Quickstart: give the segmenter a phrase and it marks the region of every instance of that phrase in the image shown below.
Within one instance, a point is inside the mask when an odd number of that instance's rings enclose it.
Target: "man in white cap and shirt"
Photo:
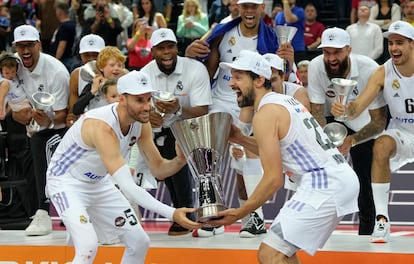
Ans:
[[[65,125],[69,92],[69,73],[65,66],[57,59],[41,52],[41,46],[39,38],[39,33],[34,26],[24,25],[15,28],[13,45],[23,65],[20,76],[25,89],[27,98],[32,98],[32,94],[39,92],[46,92],[51,94],[56,99],[48,113],[42,110],[34,110],[29,107],[13,113],[13,119],[22,124],[27,126],[28,132],[27,148],[25,154],[23,169],[29,171],[28,177],[34,177],[35,187],[35,196],[31,199],[37,201],[36,209],[32,213],[36,212],[32,221],[25,231],[26,235],[48,235],[52,230],[52,221],[48,214],[50,202],[45,195],[45,190],[47,161],[60,138],[66,130]],[[38,130],[31,130],[29,125],[33,118],[41,128]]]
[[[149,116],[151,108],[151,100],[153,89],[148,75],[141,72],[133,71],[119,78],[117,85],[119,96],[119,102],[88,111],[69,129],[56,150],[47,171],[47,193],[63,221],[75,247],[75,256],[72,263],[93,263],[98,246],[98,239],[102,233],[115,233],[126,246],[121,263],[144,263],[146,253],[149,247],[149,238],[145,233],[140,224],[137,216],[124,195],[129,199],[178,223],[190,229],[201,225],[186,218],[186,214],[195,211],[191,208],[185,208],[175,209],[157,200],[146,191],[134,183],[129,167],[125,161],[132,147],[136,142],[144,155],[149,167],[153,174],[162,179],[181,169],[186,163],[186,159],[177,146],[177,156],[170,160],[162,158],[153,142]],[[120,190],[114,185],[110,177],[116,182]]]
[[[237,101],[240,107],[253,106],[255,111],[253,122],[254,138],[242,134],[240,130],[233,127],[230,135],[229,140],[242,146],[259,156],[264,170],[263,176],[252,194],[240,208],[221,211],[217,215],[224,218],[208,222],[213,225],[229,225],[253,211],[261,205],[279,189],[283,186],[285,170],[292,181],[297,183],[298,189],[291,199],[287,201],[276,217],[259,248],[258,257],[260,263],[299,263],[296,253],[300,248],[313,256],[318,248],[322,247],[344,215],[357,211],[358,179],[355,173],[318,124],[313,122],[313,118],[307,110],[300,102],[289,96],[272,92],[270,81],[271,75],[271,68],[264,58],[257,53],[243,50],[233,63],[220,63],[220,67],[231,69],[232,77],[229,85],[237,95]]]
[[[412,104],[414,96],[412,89],[412,85],[414,81],[414,28],[409,23],[402,21],[396,21],[391,24],[388,31],[382,34],[388,39],[388,48],[391,58],[378,68],[371,76],[364,91],[355,101],[350,103],[346,111],[349,118],[353,118],[357,116],[376,99],[377,95],[383,93],[383,96],[388,106],[391,118],[390,122],[385,132],[376,139],[373,150],[372,177],[372,187],[376,214],[375,218],[376,222],[374,230],[371,237],[371,242],[381,243],[385,243],[389,241],[390,229],[390,218],[388,212],[388,207],[391,173],[406,164],[414,161],[414,124],[414,109]],[[343,113],[343,107],[335,103],[331,112],[336,116]]]
[[[331,113],[330,115],[331,104],[337,100],[337,95],[334,88],[334,84],[331,81],[332,78],[341,78],[357,81],[357,85],[353,88],[348,97],[348,101],[354,101],[361,93],[364,90],[370,76],[377,68],[378,64],[373,60],[366,56],[351,53],[351,47],[349,34],[345,30],[338,28],[330,28],[323,31],[321,43],[317,48],[322,48],[323,54],[318,56],[311,61],[308,70],[308,94],[311,104],[311,113],[323,128],[327,124],[335,121]],[[375,215],[371,184],[372,147],[376,136],[383,131],[386,125],[386,107],[382,97],[380,96],[356,119],[343,121],[348,130],[348,134],[339,149],[345,156],[350,155],[353,167],[359,178],[360,184],[360,192],[358,200],[359,210],[359,235],[369,235],[372,233],[375,223],[374,219]]]
[[[100,51],[105,47],[105,43],[103,38],[98,35],[93,34],[89,34],[82,37],[79,44],[79,54],[83,65],[91,61],[96,61]],[[78,100],[80,95],[85,87],[89,83],[80,76],[80,66],[75,69],[71,72],[70,79],[70,95],[68,105],[69,112],[66,119],[66,123],[67,127],[72,126],[73,122],[77,120],[78,116],[73,114],[73,106]]]
[[[150,119],[151,125],[155,128],[162,128],[154,133],[154,140],[161,154],[165,158],[171,158],[175,156],[175,139],[169,126],[176,120],[192,118],[204,115],[208,113],[208,107],[212,102],[209,78],[208,73],[205,67],[201,62],[188,58],[178,56],[177,40],[172,29],[160,28],[153,32],[150,39],[152,50],[153,60],[140,70],[149,75],[154,87],[158,90],[164,92],[169,92],[175,96],[171,101],[154,100],[156,111],[150,112]],[[164,182],[168,188],[174,207],[193,207],[193,179],[189,170],[188,166],[184,166],[180,171],[165,180]],[[191,230],[181,226],[177,223],[173,223],[168,232],[169,235],[181,235],[189,233]]]

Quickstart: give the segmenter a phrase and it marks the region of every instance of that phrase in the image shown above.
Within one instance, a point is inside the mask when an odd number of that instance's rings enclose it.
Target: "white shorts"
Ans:
[[[395,140],[396,144],[396,153],[390,160],[390,168],[391,172],[395,171],[403,166],[408,163],[414,162],[414,138],[413,134],[401,129],[395,128],[391,128],[382,133],[382,135],[387,135],[391,137]]]
[[[337,212],[335,202],[331,199],[327,200],[317,209],[309,205],[291,199],[287,201],[272,224],[263,242],[269,246],[289,257],[293,256],[299,249],[306,251],[309,255],[314,255],[316,251],[324,245],[342,218],[337,216]]]
[[[120,237],[121,241],[123,236],[126,232],[138,232],[141,237],[146,235],[140,224],[139,219],[128,201],[111,180],[109,176],[97,182],[83,182],[65,175],[61,176],[56,176],[48,177],[46,189],[49,197],[59,215],[64,223],[69,234],[74,243],[79,239],[93,239],[102,242],[108,242]]]

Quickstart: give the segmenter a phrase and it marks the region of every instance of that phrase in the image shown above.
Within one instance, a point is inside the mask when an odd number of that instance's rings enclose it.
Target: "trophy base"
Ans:
[[[208,204],[210,205],[205,205],[197,209],[197,222],[204,223],[208,221],[213,219],[217,219],[222,218],[215,215],[217,214],[217,213],[226,209],[226,208],[224,205],[220,204]]]

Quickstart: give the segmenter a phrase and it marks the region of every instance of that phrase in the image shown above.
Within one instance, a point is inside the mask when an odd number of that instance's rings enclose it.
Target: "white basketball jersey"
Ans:
[[[286,137],[280,140],[280,145],[284,171],[296,183],[314,189],[325,189],[329,188],[329,182],[331,177],[327,177],[327,168],[334,167],[347,162],[324,132],[315,119],[304,106],[291,96],[270,92],[263,97],[258,107],[259,111],[264,104],[276,104],[284,106],[289,112],[291,117],[290,129]]]
[[[239,25],[229,31],[225,33],[222,40],[219,45],[220,62],[233,62],[239,54],[241,50],[245,50],[256,51],[257,43],[257,36],[249,38],[243,36],[240,31]],[[224,100],[224,102],[228,102],[231,104],[237,104],[237,100],[235,94],[229,86],[229,82],[231,79],[231,71],[223,68],[219,68],[218,76],[215,83],[213,83],[212,98],[213,96],[213,104],[222,104]]]
[[[81,132],[83,122],[87,119],[93,118],[103,121],[112,127],[118,137],[120,146],[120,151],[123,157],[127,158],[133,145],[136,143],[141,133],[142,124],[138,122],[132,123],[127,134],[123,135],[121,131],[116,110],[118,103],[114,103],[100,108],[91,110],[82,115],[66,133],[55,152],[51,160],[47,173],[48,177],[68,175],[69,174],[82,181],[91,182],[103,179],[107,174],[107,170],[102,161],[99,154],[96,149],[88,146],[83,142]]]
[[[398,70],[392,62],[391,59],[384,63],[385,71],[385,75],[384,86],[383,91],[385,100],[388,105],[389,110],[392,117],[392,121],[393,125],[410,133],[414,132],[414,92],[412,88],[414,81],[414,75],[407,77],[403,76]]]

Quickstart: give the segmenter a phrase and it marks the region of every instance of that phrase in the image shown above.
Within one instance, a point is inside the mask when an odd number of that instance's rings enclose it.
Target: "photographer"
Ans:
[[[95,16],[87,19],[86,22],[86,27],[84,31],[85,34],[89,34],[91,33],[96,34],[102,37],[105,41],[106,45],[113,46],[117,46],[117,37],[123,30],[120,22],[118,18],[111,14],[109,6],[106,0],[98,0],[95,7],[96,11]]]

